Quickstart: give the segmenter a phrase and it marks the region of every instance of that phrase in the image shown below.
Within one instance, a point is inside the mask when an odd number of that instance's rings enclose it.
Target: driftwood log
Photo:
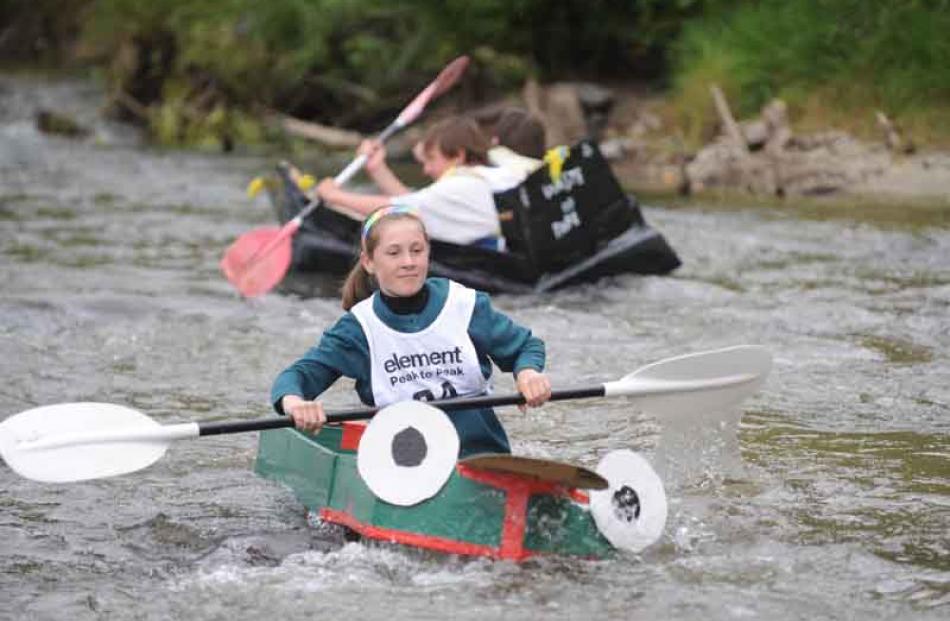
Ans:
[[[891,152],[905,154],[913,153],[916,149],[914,144],[904,138],[900,129],[894,121],[887,116],[884,112],[879,110],[875,115],[879,126],[884,135],[884,141],[886,146]]]
[[[727,101],[722,91],[718,85],[712,84],[710,89],[716,109],[723,127],[725,130],[737,152],[740,156],[749,154],[749,147],[743,134],[735,120],[732,114]]]
[[[289,134],[320,143],[328,147],[336,149],[352,149],[357,147],[364,138],[359,132],[337,128],[299,119],[290,116],[274,113],[274,117],[282,129]]]
[[[878,118],[886,137],[886,145],[867,145],[843,132],[831,131],[799,136],[793,134],[788,120],[787,107],[781,100],[774,100],[764,107],[757,118],[736,123],[723,92],[715,84],[710,89],[720,120],[722,132],[718,138],[698,152],[685,167],[684,192],[695,193],[714,188],[736,189],[762,195],[813,195],[839,192],[883,174],[892,164],[891,154],[905,148],[895,125],[881,113]]]

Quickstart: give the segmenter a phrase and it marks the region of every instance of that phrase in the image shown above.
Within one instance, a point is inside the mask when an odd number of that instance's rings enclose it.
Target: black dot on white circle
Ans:
[[[393,460],[396,465],[403,467],[414,467],[418,466],[425,460],[428,450],[425,438],[421,432],[414,427],[410,426],[395,434],[392,439],[391,448]]]
[[[641,506],[639,497],[634,489],[628,486],[624,485],[615,492],[612,497],[612,503],[615,517],[619,520],[630,523],[639,518],[641,510]]]

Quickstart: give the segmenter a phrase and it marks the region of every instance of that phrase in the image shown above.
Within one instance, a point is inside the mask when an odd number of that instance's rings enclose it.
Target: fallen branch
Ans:
[[[364,138],[360,133],[302,120],[282,114],[274,114],[278,119],[283,130],[290,134],[306,139],[318,142],[333,148],[356,148]]]
[[[144,105],[121,88],[118,88],[113,91],[112,96],[113,101],[142,121],[147,122],[149,119],[149,112],[148,107]]]
[[[749,149],[740,129],[732,114],[725,97],[718,85],[712,84],[710,88],[716,108],[725,129],[739,151],[743,155],[749,155]]]

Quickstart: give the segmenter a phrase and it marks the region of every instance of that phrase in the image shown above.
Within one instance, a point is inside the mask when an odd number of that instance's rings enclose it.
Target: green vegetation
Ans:
[[[409,0],[397,3],[377,0],[72,0],[68,16],[53,1],[0,0],[0,20],[47,42],[43,58],[69,59],[71,49],[85,61],[101,67],[113,91],[113,108],[122,115],[148,124],[157,142],[218,145],[267,139],[262,111],[276,110],[315,121],[366,130],[377,129],[449,60],[465,52],[475,60],[464,87],[452,94],[468,106],[520,87],[527,76],[549,79],[638,75],[657,79],[663,75],[664,55],[684,19],[700,12],[705,0],[633,0],[621,3],[604,0],[569,0],[553,3],[543,0]],[[73,30],[80,32],[76,48],[69,45]],[[12,58],[0,40],[0,58]]]
[[[263,110],[277,110],[324,123],[375,130],[450,59],[465,52],[477,62],[461,94],[472,103],[520,86],[528,75],[547,77],[597,72],[599,67],[634,67],[641,59],[659,56],[685,14],[701,3],[697,0],[682,0],[669,8],[659,0],[642,0],[620,4],[606,1],[549,3],[541,0],[484,0],[480,2],[419,0],[395,3],[384,0],[272,0],[103,0],[89,5],[82,37],[86,56],[109,60],[107,75],[117,90],[119,107],[146,120],[158,143],[208,144],[261,141],[268,133],[260,121]]]
[[[0,63],[32,62],[47,66],[73,62],[100,68],[113,93],[114,110],[148,125],[157,143],[225,146],[271,139],[263,112],[273,110],[324,123],[368,131],[378,129],[450,59],[465,52],[475,59],[463,86],[450,95],[467,107],[519,88],[528,76],[544,81],[570,79],[643,81],[672,92],[672,114],[691,147],[706,139],[716,121],[707,87],[715,82],[724,89],[738,116],[755,114],[771,97],[784,97],[798,129],[838,126],[865,135],[875,131],[874,110],[885,110],[920,145],[950,144],[950,0],[563,0],[267,0],[0,0]]]
[[[760,0],[713,12],[686,24],[677,44],[674,68],[675,106],[688,141],[693,144],[706,139],[715,120],[708,89],[711,82],[722,86],[737,116],[753,115],[774,96],[789,102],[791,115],[801,127],[827,128],[830,124],[863,135],[875,132],[875,109],[897,118],[911,137],[921,144],[950,143],[950,35],[950,0]]]

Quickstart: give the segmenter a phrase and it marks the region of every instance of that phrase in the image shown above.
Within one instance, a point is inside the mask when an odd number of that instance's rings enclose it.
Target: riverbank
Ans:
[[[734,163],[728,136],[722,134],[692,153],[678,137],[683,131],[671,119],[668,99],[642,88],[563,83],[541,87],[535,84],[514,97],[491,105],[520,105],[543,115],[551,139],[570,142],[593,130],[600,133],[602,147],[622,185],[646,202],[674,207],[701,205],[708,209],[757,209],[794,210],[798,216],[815,219],[854,219],[892,226],[950,226],[950,152],[921,150],[911,154],[892,153],[883,142],[862,141],[831,129],[799,134],[793,118],[789,124],[792,136],[805,142],[813,135],[838,136],[837,146],[823,150],[823,172],[832,166],[863,172],[849,177],[838,175],[839,185],[819,193],[762,191],[762,185],[743,183],[741,177],[722,173]],[[76,125],[60,139],[111,144],[147,141],[133,126],[108,121],[97,111],[105,99],[104,91],[89,78],[17,73],[0,75],[0,86],[30,111],[20,111],[21,122],[32,122],[43,131],[52,131],[43,121],[51,116],[61,117],[64,126]],[[252,152],[276,159],[290,157],[317,174],[332,174],[337,162],[345,162],[351,153],[349,145],[331,145],[286,131],[277,141],[262,145],[235,145],[237,153]],[[456,111],[451,104],[436,105],[417,125],[394,137],[389,146],[394,159],[410,161],[410,145],[436,117]],[[726,154],[715,182],[700,188],[689,180],[690,168],[706,149]],[[609,102],[609,110],[585,114],[585,98]],[[220,150],[218,145],[205,145],[202,150]],[[70,97],[59,96],[64,84]],[[73,101],[79,92],[84,103]],[[763,157],[753,150],[748,157]],[[536,94],[524,96],[532,88]]]
[[[842,195],[815,197],[760,197],[733,190],[707,191],[695,196],[685,196],[655,187],[632,184],[624,180],[624,187],[637,195],[642,204],[660,206],[673,210],[686,209],[710,212],[770,211],[777,215],[812,221],[850,221],[887,229],[914,231],[932,227],[950,228],[950,204],[945,200],[929,196],[902,198],[887,196]]]
[[[878,127],[858,136],[833,126],[815,126],[813,118],[802,123],[782,100],[771,100],[756,117],[736,119],[722,91],[715,84],[709,84],[708,107],[715,109],[718,120],[704,141],[691,143],[684,138],[687,129],[678,122],[675,96],[652,91],[646,85],[571,83],[543,85],[528,83],[518,96],[487,106],[488,110],[506,105],[524,106],[544,122],[549,144],[571,144],[586,136],[595,134],[621,183],[632,192],[669,204],[750,205],[797,209],[814,217],[866,218],[879,223],[946,226],[950,220],[950,152],[919,143],[903,135],[897,123],[879,111],[868,109],[867,114],[878,118]]]
[[[950,153],[935,152],[916,156],[897,162],[882,173],[835,193],[809,196],[781,196],[756,194],[738,186],[709,188],[699,192],[684,194],[682,187],[682,166],[659,155],[652,160],[645,158],[626,158],[612,162],[612,167],[625,189],[639,196],[643,203],[664,205],[669,208],[691,208],[701,205],[703,209],[728,211],[766,209],[793,214],[797,217],[813,220],[853,220],[881,226],[911,229],[934,226],[950,228]]]

